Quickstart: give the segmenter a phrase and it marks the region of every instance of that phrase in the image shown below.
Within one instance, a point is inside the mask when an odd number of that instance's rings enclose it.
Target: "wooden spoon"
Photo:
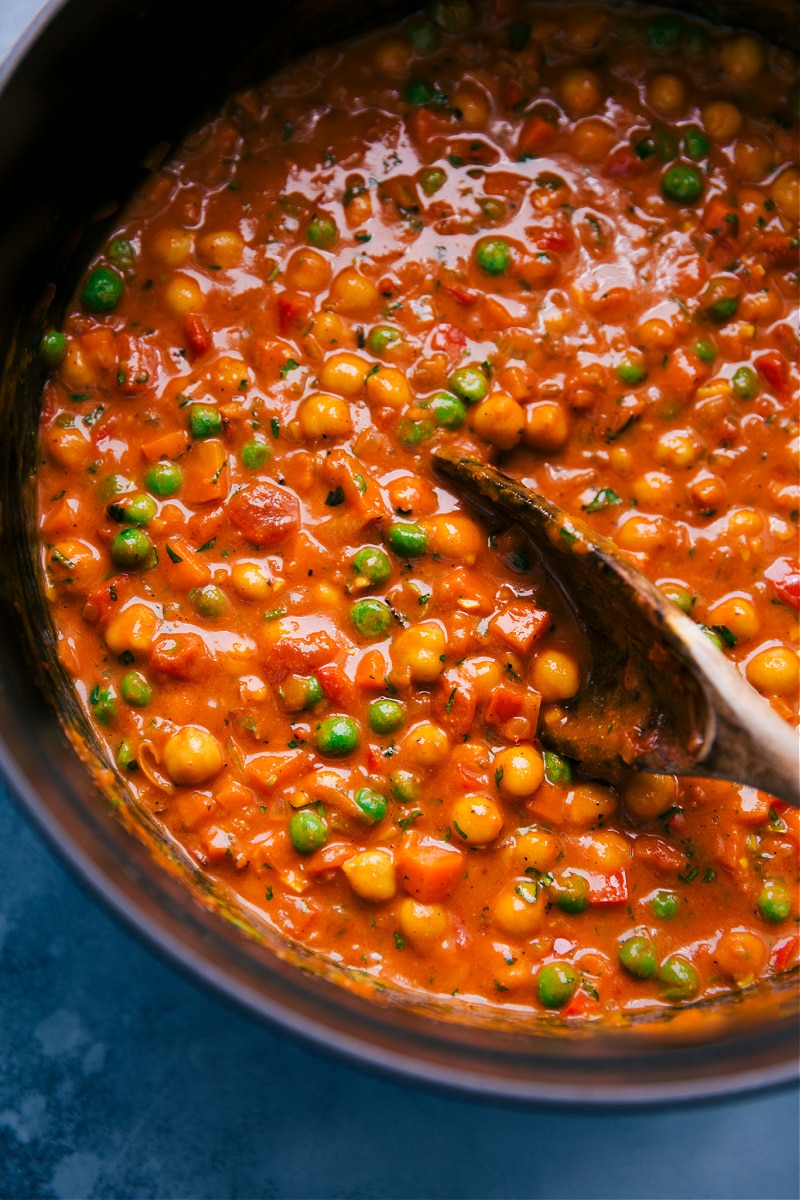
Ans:
[[[800,808],[800,745],[796,734],[746,682],[709,638],[607,540],[542,496],[486,464],[445,448],[433,454],[434,469],[491,513],[499,510],[529,534],[542,559],[544,569],[559,582],[587,635],[591,659],[588,681],[576,698],[564,705],[549,705],[543,711],[539,737],[546,747],[580,762],[588,774],[614,781],[624,769],[725,779],[754,786]]]

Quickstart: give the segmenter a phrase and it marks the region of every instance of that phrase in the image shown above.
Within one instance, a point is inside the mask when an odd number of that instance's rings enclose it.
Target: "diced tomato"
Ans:
[[[764,572],[765,578],[769,580],[778,598],[795,610],[800,610],[800,561],[789,557],[782,557],[775,560]]]
[[[664,839],[655,835],[641,835],[634,841],[634,858],[645,863],[656,870],[666,873],[674,873],[680,871],[685,865],[685,855],[679,850]]]
[[[505,739],[516,742],[534,738],[537,729],[542,696],[530,689],[512,684],[501,684],[493,688],[484,709],[484,720],[500,729]]]
[[[278,785],[282,787],[304,774],[310,767],[312,758],[309,752],[300,749],[278,753],[257,755],[248,760],[245,766],[245,775],[248,782],[258,791],[271,794]]]
[[[776,351],[769,351],[755,358],[754,364],[765,380],[772,391],[779,397],[785,395],[788,385],[788,367],[786,361],[781,354]]]
[[[369,471],[351,455],[341,450],[336,450],[325,459],[323,467],[323,475],[332,486],[341,488],[348,516],[355,518],[360,529],[373,522],[381,522],[391,515],[383,499],[382,493],[376,481]]]
[[[585,876],[589,885],[589,900],[592,905],[602,906],[626,903],[630,897],[629,885],[626,871],[621,869],[607,874],[592,873]]]
[[[348,709],[354,705],[356,698],[356,689],[354,684],[341,667],[333,664],[326,664],[318,668],[316,673],[326,698],[335,706]]]
[[[417,148],[421,149],[432,139],[445,133],[448,125],[448,119],[434,112],[431,108],[421,105],[414,108],[405,119],[408,135]]]
[[[199,635],[191,633],[164,634],[153,643],[150,661],[150,666],[156,673],[185,682],[194,680],[206,672],[211,664],[211,657],[204,641]]]
[[[431,337],[431,345],[434,350],[445,351],[451,358],[459,355],[466,345],[467,339],[464,333],[454,325],[441,321],[436,327]]]
[[[542,249],[561,253],[569,251],[573,249],[574,241],[570,234],[560,230],[553,229],[544,231],[535,238],[537,246]]]
[[[551,784],[545,779],[540,786],[534,796],[525,801],[525,808],[532,816],[549,825],[558,826],[563,822],[566,810],[567,793],[562,787]]]
[[[534,113],[527,117],[521,128],[517,143],[517,159],[535,158],[545,153],[554,145],[558,135],[558,130],[554,125],[538,114]]]
[[[473,722],[477,705],[477,697],[474,684],[462,678],[458,679],[448,672],[438,680],[435,696],[435,708],[437,719],[451,736],[461,737],[467,734]]]
[[[509,685],[501,684],[492,689],[484,711],[484,720],[488,723],[499,727],[521,712],[522,706],[522,689]]]
[[[599,1001],[579,987],[569,1001],[561,1010],[561,1015],[567,1017],[585,1017],[600,1011],[601,1006]]]
[[[262,637],[262,655],[261,659],[264,676],[269,682],[277,683],[290,673],[307,674],[312,671],[319,672],[324,665],[330,664],[341,654],[341,645],[313,618],[300,618],[284,617],[266,623]],[[336,685],[329,678],[328,685],[332,691]]]
[[[346,860],[354,855],[354,845],[349,842],[332,842],[310,856],[305,863],[305,870],[308,875],[314,877],[340,868]]]
[[[734,209],[719,196],[713,196],[706,206],[702,219],[702,228],[715,237],[724,237],[729,240],[735,232],[737,225],[737,215]]]
[[[780,234],[776,232],[766,232],[757,244],[757,249],[766,254],[778,264],[789,266],[798,261],[798,246],[797,239],[788,234]]]
[[[212,344],[211,335],[204,317],[199,314],[188,314],[185,323],[185,331],[188,347],[193,356],[197,357],[207,352]]]
[[[427,838],[421,841],[412,842],[401,848],[396,861],[398,876],[405,891],[424,903],[435,903],[444,900],[449,894],[463,870],[463,857],[461,851],[447,843],[439,842]]]
[[[278,320],[280,332],[285,334],[307,317],[309,310],[309,301],[284,292],[277,297]]]
[[[521,602],[516,602],[506,606],[495,615],[489,623],[489,630],[519,654],[528,655],[534,643],[546,632],[550,625],[550,616],[547,611],[538,609],[532,605]]]
[[[621,148],[612,152],[606,164],[606,174],[612,178],[629,179],[640,176],[645,168],[644,164],[633,151],[627,148]]]
[[[524,98],[526,93],[522,83],[516,78],[510,77],[501,81],[500,90],[500,96],[502,104],[506,109],[514,109]]]
[[[300,510],[298,498],[287,490],[266,482],[258,482],[244,487],[233,496],[228,505],[228,515],[231,522],[252,545],[269,547],[278,544],[300,528]]]
[[[793,935],[782,940],[774,946],[769,965],[776,971],[786,971],[797,957],[800,949],[800,938]]]
[[[101,586],[87,594],[82,613],[83,618],[91,624],[97,624],[103,621],[113,607],[118,604],[125,588],[125,577],[117,577],[106,582]]]
[[[124,395],[138,395],[149,387],[154,387],[157,369],[157,363],[154,349],[146,343],[144,339],[125,334],[118,334],[115,343],[118,357],[116,382],[118,390]]]
[[[446,283],[442,285],[442,291],[451,296],[459,303],[465,306],[472,306],[478,299],[477,294],[468,290],[460,285],[452,283]]]

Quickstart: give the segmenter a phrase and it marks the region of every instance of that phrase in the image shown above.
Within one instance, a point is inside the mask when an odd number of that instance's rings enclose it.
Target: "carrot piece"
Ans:
[[[45,515],[40,524],[41,532],[47,534],[59,534],[64,532],[76,523],[77,515],[77,501],[67,497],[61,497]]]
[[[248,781],[257,791],[270,794],[279,785],[283,786],[307,772],[311,764],[311,755],[305,751],[288,752],[258,755],[250,759],[245,765],[245,774]]]
[[[634,858],[645,863],[656,870],[668,873],[672,873],[681,870],[685,862],[685,855],[661,837],[654,835],[642,835],[635,839],[633,850]]]
[[[221,807],[227,810],[237,811],[254,802],[255,798],[253,791],[244,785],[233,779],[229,779],[222,784],[215,794],[215,798]]]
[[[546,632],[550,625],[550,616],[548,612],[521,602],[516,602],[506,606],[489,621],[489,630],[501,639],[517,653],[527,656],[535,642]]]
[[[385,677],[388,670],[388,666],[381,651],[377,649],[373,649],[366,652],[357,665],[355,676],[355,684],[357,689],[361,691],[382,691],[385,687]]]
[[[715,196],[709,202],[704,212],[702,220],[702,228],[716,237],[723,235],[729,238],[736,232],[736,214],[721,197]],[[734,220],[727,220],[730,216]]]
[[[222,501],[227,495],[229,487],[229,479],[227,463],[227,452],[223,442],[215,438],[207,438],[194,443],[184,463],[184,473],[185,481],[182,498],[191,504],[204,504]]]
[[[175,459],[185,452],[189,441],[187,431],[179,430],[164,434],[141,445],[141,454],[147,462],[154,462],[162,458]]]
[[[397,858],[397,870],[403,889],[424,903],[434,903],[445,899],[452,889],[463,870],[463,856],[458,849],[446,843],[427,839],[419,842],[412,842],[401,849]]]
[[[194,790],[177,796],[175,803],[178,815],[183,827],[188,830],[194,829],[203,821],[209,817],[214,807],[214,800],[206,793]]]
[[[211,571],[205,560],[179,536],[174,536],[166,540],[164,566],[171,586],[178,590],[186,592],[195,587],[201,587],[211,579]]]
[[[164,634],[156,640],[151,651],[150,665],[153,670],[167,677],[183,681],[195,680],[206,670],[211,661],[210,654],[203,640],[198,634],[188,633]]]
[[[349,512],[358,517],[361,526],[374,522],[385,520],[390,515],[376,481],[362,465],[350,455],[340,450],[335,450],[325,461],[323,468],[323,475],[332,486],[341,488]]]
[[[517,157],[521,159],[538,157],[553,145],[558,135],[556,127],[539,115],[535,113],[529,116],[522,125],[517,144]]]
[[[320,684],[327,699],[333,704],[348,709],[352,707],[356,699],[356,688],[342,668],[334,664],[327,664],[319,667],[316,672]]]
[[[560,787],[555,786],[545,780],[540,786],[535,795],[525,802],[525,809],[533,816],[547,824],[558,825],[563,822],[566,808],[567,793]]]

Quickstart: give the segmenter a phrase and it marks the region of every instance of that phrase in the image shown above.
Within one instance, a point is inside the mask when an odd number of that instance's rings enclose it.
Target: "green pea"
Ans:
[[[305,809],[294,813],[289,821],[289,830],[290,838],[295,849],[302,854],[310,854],[324,847],[328,839],[328,829],[324,820],[315,812],[309,809]]]
[[[695,598],[686,588],[676,585],[666,585],[662,589],[664,595],[683,612],[688,615],[691,612],[695,602]]]
[[[188,597],[198,615],[208,619],[215,619],[221,616],[226,607],[226,598],[220,588],[213,584],[207,584],[201,587],[195,588],[189,592]]]
[[[363,637],[374,638],[384,636],[390,627],[392,618],[390,609],[384,602],[373,598],[367,598],[358,601],[352,606],[350,614],[351,622],[358,633]]]
[[[578,975],[576,971],[571,965],[561,962],[551,962],[542,967],[537,978],[537,990],[540,1001],[547,1008],[562,1008],[572,997],[576,989],[578,981]]]
[[[433,23],[424,17],[418,17],[410,23],[407,29],[408,37],[419,54],[430,54],[436,50],[440,41],[439,33]]]
[[[193,439],[200,439],[218,435],[222,432],[223,420],[218,410],[210,405],[195,404],[190,407],[188,418],[188,426],[190,434]]]
[[[617,369],[617,374],[621,381],[627,385],[635,385],[644,382],[647,377],[647,370],[644,364],[637,362],[632,359],[627,358],[618,364]]]
[[[702,339],[695,342],[694,350],[696,354],[703,362],[708,363],[713,362],[716,356],[716,350],[714,344],[710,341],[706,339]]]
[[[760,388],[758,378],[755,372],[747,366],[738,368],[732,379],[733,389],[740,398],[746,400],[752,400],[758,395]]]
[[[116,698],[111,688],[102,688],[96,685],[90,693],[89,700],[93,715],[100,724],[105,726],[113,723],[116,717]]]
[[[393,797],[402,803],[412,803],[418,798],[420,784],[419,779],[411,772],[404,770],[396,770],[390,777],[390,785]]]
[[[405,93],[405,98],[408,103],[417,106],[423,106],[429,104],[433,100],[435,93],[433,87],[425,81],[419,80],[410,80],[406,86]]]
[[[347,715],[332,715],[325,718],[317,728],[315,735],[315,742],[317,749],[321,752],[331,756],[340,757],[351,753],[359,747],[359,732],[355,721]]]
[[[158,511],[158,506],[155,500],[145,493],[136,493],[131,495],[127,495],[116,501],[112,501],[108,506],[108,513],[113,520],[142,526],[146,526],[151,521]]]
[[[487,274],[496,275],[503,275],[511,264],[511,251],[507,242],[500,238],[489,238],[478,242],[475,248],[475,257],[478,267]]]
[[[135,753],[129,742],[123,740],[119,745],[116,756],[116,762],[120,769],[127,772],[133,772],[139,769],[139,765]]]
[[[691,998],[699,988],[699,977],[695,968],[689,960],[678,954],[669,956],[662,964],[658,973],[659,981],[666,998],[672,1000],[682,1000]]]
[[[585,911],[589,903],[589,884],[581,875],[572,874],[562,878],[556,889],[557,902],[558,906],[563,912],[571,914],[578,914]]]
[[[483,197],[478,199],[478,204],[482,212],[486,222],[493,223],[501,222],[505,219],[507,212],[507,208],[503,202],[493,197]]]
[[[661,190],[666,199],[684,205],[694,204],[699,200],[703,192],[703,184],[701,175],[696,168],[688,166],[678,165],[668,169],[661,178]]]
[[[464,421],[467,414],[463,403],[459,398],[448,393],[439,392],[429,401],[424,402],[424,407],[429,408],[435,418],[437,425],[450,429],[460,428]]]
[[[709,152],[709,143],[707,138],[703,132],[692,125],[685,131],[683,141],[684,150],[687,156],[693,160],[698,161],[707,157]]]
[[[484,399],[488,391],[488,381],[483,371],[478,367],[473,365],[459,368],[451,374],[448,383],[450,390],[466,403],[475,404]]]
[[[305,676],[306,688],[306,698],[304,708],[308,710],[317,706],[324,698],[324,693],[319,679],[315,675]]]
[[[382,549],[370,546],[366,546],[359,550],[353,558],[353,566],[358,575],[364,577],[372,586],[380,586],[389,580],[391,573],[391,563],[388,557]]]
[[[710,317],[718,323],[722,323],[732,318],[738,310],[739,297],[729,291],[730,283],[724,279],[716,279],[710,283],[701,297],[701,304]]]
[[[338,237],[338,230],[335,221],[330,217],[318,215],[311,220],[306,232],[307,239],[311,244],[320,249],[330,250],[335,245]]]
[[[145,476],[145,485],[149,491],[160,497],[173,496],[183,485],[183,472],[178,464],[167,460],[161,460],[150,467]]]
[[[435,194],[446,183],[446,174],[443,169],[435,167],[430,167],[422,170],[419,177],[420,185],[424,193],[429,196]]]
[[[426,553],[428,540],[426,532],[419,525],[406,522],[397,522],[390,526],[386,536],[390,549],[401,558],[410,559],[420,557]]]
[[[544,751],[543,758],[546,779],[552,784],[556,785],[569,783],[572,779],[572,769],[568,760],[551,751]]]
[[[723,650],[724,648],[722,639],[717,632],[705,624],[701,624],[700,628],[707,637],[718,649]]]
[[[473,12],[471,4],[466,0],[435,0],[431,10],[431,16],[434,22],[448,34],[461,34],[470,29],[473,23]]]
[[[676,17],[669,15],[665,15],[656,18],[647,24],[646,31],[646,37],[649,44],[656,50],[660,52],[665,52],[674,48],[680,43],[683,30],[683,23]]]
[[[375,733],[382,734],[392,733],[402,725],[404,720],[404,711],[400,702],[389,698],[381,698],[373,701],[370,705],[368,711],[368,722],[371,728]]]
[[[131,570],[143,567],[149,559],[153,548],[149,538],[142,530],[136,527],[126,527],[118,532],[112,540],[110,550],[113,561],[123,569]]]
[[[377,824],[385,817],[387,809],[387,800],[386,796],[370,788],[364,788],[357,791],[354,798],[357,805],[367,822],[371,825]]]
[[[295,712],[312,709],[324,699],[324,693],[318,678],[313,675],[308,676],[290,676],[289,683],[279,686],[279,696],[287,711]]]
[[[676,894],[665,890],[661,890],[655,894],[651,900],[651,908],[655,917],[662,920],[671,920],[677,915],[680,909],[680,899]]]
[[[143,673],[132,671],[125,674],[121,681],[120,688],[122,696],[126,703],[135,707],[145,707],[151,702],[152,692],[149,684]]]
[[[432,436],[435,431],[435,427],[430,421],[415,421],[405,418],[398,425],[397,434],[399,441],[406,447],[410,449],[418,445]]]
[[[55,330],[49,330],[43,335],[40,345],[40,354],[47,365],[53,367],[59,365],[65,357],[67,346],[67,340],[64,334]]]
[[[654,977],[658,968],[655,947],[651,939],[643,936],[635,935],[622,942],[619,948],[618,955],[620,963],[628,973],[638,978],[647,979]]]
[[[111,262],[116,266],[123,269],[128,269],[133,266],[135,259],[135,252],[133,246],[129,240],[121,236],[113,238],[109,245],[108,252],[108,256]]]
[[[263,466],[271,457],[271,449],[267,443],[259,439],[253,439],[245,444],[242,448],[241,453],[241,460],[243,465],[250,470],[254,470]]]
[[[765,885],[758,899],[758,907],[762,916],[771,923],[779,923],[787,919],[791,912],[792,901],[789,889],[783,884],[777,881],[769,881]]]
[[[123,294],[124,286],[121,277],[114,271],[108,268],[100,267],[91,272],[84,287],[81,298],[84,306],[94,313],[103,314],[112,312],[117,306]]]
[[[719,322],[724,322],[732,318],[737,313],[739,301],[737,296],[724,298],[714,303],[708,310],[710,316],[715,320]]]
[[[672,132],[660,126],[655,126],[649,132],[635,142],[634,148],[638,158],[644,160],[654,156],[659,156],[662,162],[669,162],[676,158],[678,153],[678,142]]]
[[[395,345],[402,340],[399,331],[392,327],[387,325],[380,325],[373,328],[370,332],[367,338],[367,347],[374,355],[381,355],[388,349]]]

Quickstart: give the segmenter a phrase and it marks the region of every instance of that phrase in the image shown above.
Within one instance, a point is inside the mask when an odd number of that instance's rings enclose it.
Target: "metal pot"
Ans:
[[[0,767],[35,824],[106,904],[170,959],[253,1013],[336,1053],[416,1079],[507,1098],[605,1104],[707,1097],[785,1082],[794,1075],[798,1058],[796,990],[791,979],[620,1029],[589,1029],[572,1035],[540,1022],[493,1019],[391,993],[369,999],[349,980],[265,932],[251,929],[230,901],[214,892],[190,861],[170,851],[151,819],[135,808],[108,768],[55,654],[54,630],[36,580],[32,479],[43,374],[37,352],[42,330],[58,321],[83,265],[116,211],[143,178],[154,146],[174,146],[191,124],[214,110],[232,86],[267,73],[275,64],[318,43],[390,20],[416,6],[394,0],[307,0],[269,10],[254,0],[229,0],[211,35],[188,0],[66,0],[50,4],[5,64],[0,83],[0,330],[4,366],[0,388],[0,477],[2,584],[0,635]],[[731,0],[719,0],[712,14],[742,22],[796,49],[800,31],[797,0],[763,0],[757,11]]]

